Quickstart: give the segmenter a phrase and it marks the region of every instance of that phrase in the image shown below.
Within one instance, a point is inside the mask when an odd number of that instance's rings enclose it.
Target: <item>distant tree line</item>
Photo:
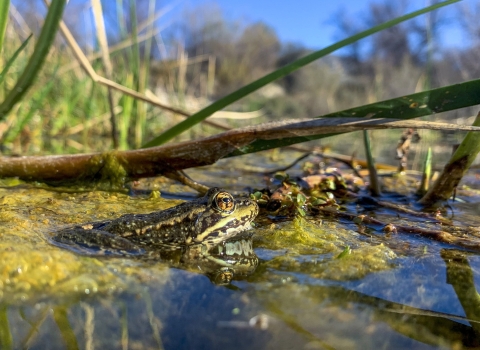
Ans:
[[[277,102],[275,113],[281,112],[282,104],[286,114],[299,113],[303,116],[319,115],[365,103],[394,97],[480,77],[480,23],[476,19],[480,14],[480,3],[470,6],[463,4],[453,15],[450,8],[443,9],[385,30],[367,39],[358,42],[341,52],[303,68],[278,82],[285,94]],[[251,81],[308,53],[312,50],[299,44],[281,42],[273,29],[260,22],[246,24],[225,19],[220,10],[209,7],[201,7],[187,12],[180,23],[166,31],[171,46],[182,45],[189,58],[207,54],[216,56],[216,77],[213,98],[224,95]],[[399,16],[408,12],[408,1],[384,1],[371,3],[362,13],[355,16],[341,11],[335,14],[330,24],[337,28],[337,38],[341,39]],[[447,31],[454,24],[461,29],[462,41],[456,48],[443,47],[441,40],[442,31]],[[194,69],[192,65],[189,79],[194,80]],[[206,71],[207,67],[204,63],[200,70]]]

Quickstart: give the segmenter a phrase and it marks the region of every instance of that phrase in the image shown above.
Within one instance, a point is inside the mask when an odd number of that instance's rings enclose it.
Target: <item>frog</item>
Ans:
[[[141,255],[146,251],[167,246],[174,247],[183,247],[195,244],[206,244],[215,245],[251,228],[251,224],[258,214],[259,208],[256,202],[250,199],[236,199],[228,192],[218,187],[214,187],[209,189],[203,197],[187,202],[165,210],[146,214],[126,214],[115,219],[84,223],[61,229],[55,232],[52,238],[53,244],[78,252],[83,252],[87,249],[90,254],[95,249],[97,254]]]

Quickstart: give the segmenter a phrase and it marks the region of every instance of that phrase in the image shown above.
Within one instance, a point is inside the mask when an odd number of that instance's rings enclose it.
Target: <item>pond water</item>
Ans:
[[[361,229],[353,221],[318,215],[294,220],[263,215],[253,230],[253,247],[259,261],[255,271],[223,285],[213,283],[212,278],[202,273],[202,265],[118,257],[96,257],[77,254],[50,244],[49,239],[57,227],[121,216],[125,213],[146,213],[167,208],[194,197],[194,192],[167,181],[157,179],[141,182],[133,196],[114,192],[43,189],[27,185],[0,188],[0,349],[316,349],[387,349],[480,348],[480,297],[477,291],[480,281],[480,254],[414,234],[402,233],[384,233],[380,227],[371,226]],[[246,165],[235,159],[210,168],[191,171],[191,175],[209,185],[221,186],[234,193],[265,186],[263,178],[257,174],[236,173],[231,167]],[[456,225],[478,226],[480,197],[474,194],[451,206]],[[378,210],[375,215],[399,223],[407,220],[387,210]],[[142,188],[161,190],[162,197],[144,195]],[[433,227],[419,218],[409,220],[418,220],[418,226]],[[362,211],[358,207],[350,206],[350,212]],[[347,246],[352,250],[350,254],[343,253]]]

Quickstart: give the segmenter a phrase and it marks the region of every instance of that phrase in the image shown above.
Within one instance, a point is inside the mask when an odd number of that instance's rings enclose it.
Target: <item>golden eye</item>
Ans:
[[[234,212],[236,207],[235,201],[232,195],[227,192],[222,191],[216,194],[213,200],[213,209],[223,213],[230,214]]]

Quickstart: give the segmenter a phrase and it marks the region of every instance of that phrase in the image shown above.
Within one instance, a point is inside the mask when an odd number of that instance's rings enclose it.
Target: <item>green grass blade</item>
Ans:
[[[456,109],[475,105],[480,103],[480,79],[476,79],[461,83],[399,97],[358,107],[353,108],[342,111],[329,114],[321,117],[355,117],[408,119],[439,113]]]
[[[29,101],[29,111],[14,125],[7,131],[3,138],[3,143],[9,143],[13,141],[25,127],[30,121],[38,110],[40,109],[42,105],[45,105],[45,101],[47,96],[52,89],[54,85],[54,81],[52,78],[42,90],[37,98],[33,98],[32,101]]]
[[[9,10],[10,0],[1,0],[0,3],[0,52],[1,52],[3,45],[6,29],[8,21],[8,16]]]
[[[480,79],[457,84],[392,99],[329,114],[319,117],[354,117],[410,119],[428,115],[435,113],[443,112],[476,105],[480,103]],[[270,140],[258,140],[245,147],[240,148],[228,156],[234,156],[279,147],[284,147],[293,144],[325,138],[337,134],[322,134],[320,135],[304,136]]]
[[[20,53],[26,46],[32,37],[33,35],[32,33],[21,45],[9,59],[6,64],[4,68],[0,74],[0,84],[2,84],[6,75],[6,74]]]
[[[380,196],[381,194],[380,184],[378,176],[376,169],[374,158],[372,152],[372,148],[368,131],[364,129],[363,133],[365,152],[367,161],[367,165],[369,172],[369,177],[370,181],[369,190],[373,196]]]
[[[12,90],[8,94],[5,99],[0,105],[0,121],[5,119],[6,116],[17,102],[20,101],[32,84],[38,73],[39,72],[53,42],[60,21],[62,17],[64,7],[65,7],[66,0],[52,0],[46,19],[33,53],[25,69]]]
[[[422,177],[420,185],[416,193],[418,195],[419,195],[423,196],[428,190],[431,176],[432,164],[432,149],[433,148],[429,147],[427,152],[423,166]]]
[[[314,52],[291,63],[245,86],[215,102],[183,121],[169,129],[154,139],[142,146],[147,147],[157,146],[166,142],[195,125],[204,120],[215,112],[229,105],[255,91],[266,85],[291,73],[306,65],[339,49],[382,30],[386,29],[402,22],[445,6],[458,2],[459,0],[448,0],[391,20],[345,39],[338,42],[326,48]]]

